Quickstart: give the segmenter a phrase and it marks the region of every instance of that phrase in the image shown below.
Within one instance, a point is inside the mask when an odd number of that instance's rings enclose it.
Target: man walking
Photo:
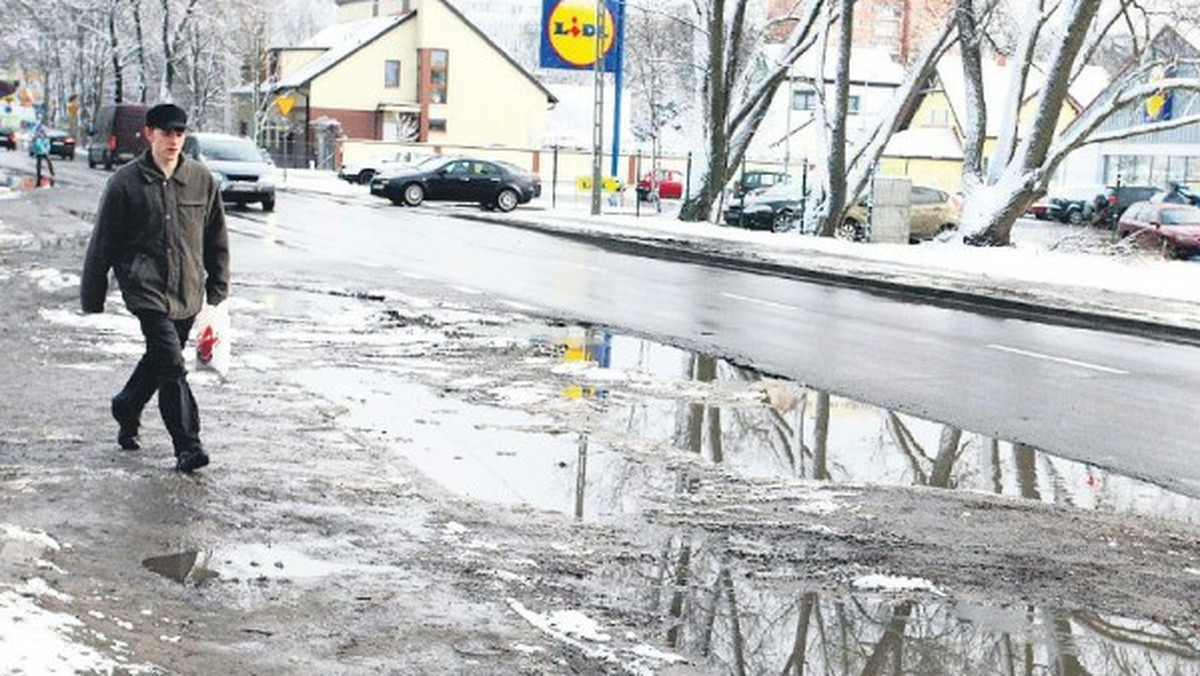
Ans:
[[[111,411],[118,424],[118,442],[122,449],[138,450],[141,411],[157,391],[159,409],[174,446],[177,471],[190,472],[208,464],[209,458],[201,445],[199,411],[187,380],[183,352],[190,329],[207,293],[208,304],[217,305],[228,296],[229,270],[228,238],[220,194],[208,168],[181,155],[187,127],[187,112],[175,105],[164,102],[147,110],[144,131],[151,148],[112,175],[102,196],[81,277],[81,304],[85,313],[103,312],[110,268],[114,270],[126,307],[138,318],[145,341],[145,352],[123,389],[112,400]]]

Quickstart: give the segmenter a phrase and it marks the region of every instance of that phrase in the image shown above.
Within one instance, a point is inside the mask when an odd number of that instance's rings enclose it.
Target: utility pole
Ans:
[[[595,60],[593,65],[594,83],[593,132],[593,152],[591,215],[596,216],[601,214],[602,196],[603,111],[604,67],[604,38],[605,30],[604,19],[606,11],[605,0],[597,0],[595,20]]]

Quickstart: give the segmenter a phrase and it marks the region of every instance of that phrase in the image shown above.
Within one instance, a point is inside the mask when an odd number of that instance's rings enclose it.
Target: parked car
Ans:
[[[148,106],[141,104],[115,104],[103,106],[98,113],[95,123],[89,130],[90,138],[87,150],[89,168],[100,166],[110,170],[116,165],[130,161],[146,150],[150,146],[142,131],[145,124],[145,116]]]
[[[16,130],[8,128],[0,128],[0,145],[11,151],[16,149],[18,144]]]
[[[1132,204],[1119,219],[1117,232],[1120,237],[1136,236],[1141,241],[1161,247],[1165,255],[1176,258],[1190,258],[1200,254],[1200,207],[1178,203],[1145,201]]]
[[[760,189],[742,198],[727,201],[723,214],[723,220],[727,225],[754,230],[767,230],[779,232],[789,229],[801,212],[802,199],[801,186],[797,183],[784,182],[764,189]]]
[[[372,180],[371,193],[388,199],[395,205],[417,206],[426,201],[476,202],[485,208],[508,212],[540,195],[541,184],[538,176],[509,163],[471,158],[434,157],[409,170],[398,173],[384,180]]]
[[[757,170],[750,170],[741,173],[734,182],[732,190],[732,198],[736,199],[760,189],[768,188],[779,183],[783,183],[789,180],[788,174],[781,172]]]
[[[46,128],[45,133],[50,143],[49,154],[68,160],[74,160],[75,154],[76,141],[75,137],[66,131],[58,129]],[[34,156],[32,144],[28,151],[30,156]]]
[[[338,177],[351,183],[367,185],[378,174],[389,172],[395,173],[407,167],[412,167],[433,156],[428,153],[407,149],[398,151],[390,155],[357,162],[344,163],[338,171]]]
[[[1120,186],[1107,186],[1103,194],[1103,202],[1097,204],[1099,211],[1093,215],[1093,223],[1114,229],[1120,217],[1129,206],[1134,203],[1151,199],[1159,190],[1153,186],[1131,185],[1122,185]]]
[[[265,161],[260,150],[251,139],[219,133],[195,132],[188,135],[184,142],[183,153],[192,159],[198,160],[207,166],[219,183],[222,198],[225,203],[243,206],[249,203],[259,203],[265,212],[274,211],[276,200],[276,190],[273,177],[275,166]]]
[[[658,197],[664,199],[680,199],[683,194],[684,175],[676,170],[659,168],[645,173],[638,183],[636,188],[638,200],[645,201],[651,199],[651,193],[657,188]]]
[[[962,201],[959,195],[930,187],[912,185],[911,190],[909,240],[913,242],[931,239],[942,233],[957,228],[961,221]],[[858,241],[865,239],[868,210],[865,201],[860,201],[849,209],[841,225],[837,230],[837,237]]]
[[[1044,197],[1028,207],[1026,211],[1026,215],[1031,216],[1039,220],[1048,220],[1051,218],[1049,214],[1050,206],[1048,199]]]
[[[1098,184],[1088,184],[1086,185],[1058,186],[1050,189],[1042,201],[1046,206],[1044,212],[1046,220],[1056,220],[1074,225],[1090,224],[1103,210],[1107,203],[1106,187]]]

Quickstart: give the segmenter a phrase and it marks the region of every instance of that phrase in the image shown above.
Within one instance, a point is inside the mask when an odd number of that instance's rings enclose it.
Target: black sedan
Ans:
[[[474,202],[486,208],[508,212],[540,195],[541,186],[539,177],[516,166],[505,162],[465,158],[434,157],[408,170],[401,170],[372,180],[370,189],[372,194],[386,198],[396,205],[416,206],[428,201]]]
[[[786,182],[747,194],[744,198],[734,198],[729,201],[723,212],[723,220],[728,225],[754,230],[768,230],[778,232],[789,229],[801,213],[802,203],[801,186],[796,183]]]

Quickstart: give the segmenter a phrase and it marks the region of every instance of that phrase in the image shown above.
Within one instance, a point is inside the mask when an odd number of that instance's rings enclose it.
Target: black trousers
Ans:
[[[55,176],[54,168],[49,155],[36,155],[36,180],[35,187],[40,187],[41,185],[43,175],[42,172],[42,163],[45,162],[49,170],[49,174],[51,177]]]
[[[159,411],[173,442],[176,456],[188,451],[201,449],[198,407],[186,378],[187,374],[183,353],[194,318],[174,320],[159,312],[138,312],[137,316],[145,339],[145,352],[122,391],[115,396],[114,402],[132,420],[138,420],[150,398],[157,392]]]

